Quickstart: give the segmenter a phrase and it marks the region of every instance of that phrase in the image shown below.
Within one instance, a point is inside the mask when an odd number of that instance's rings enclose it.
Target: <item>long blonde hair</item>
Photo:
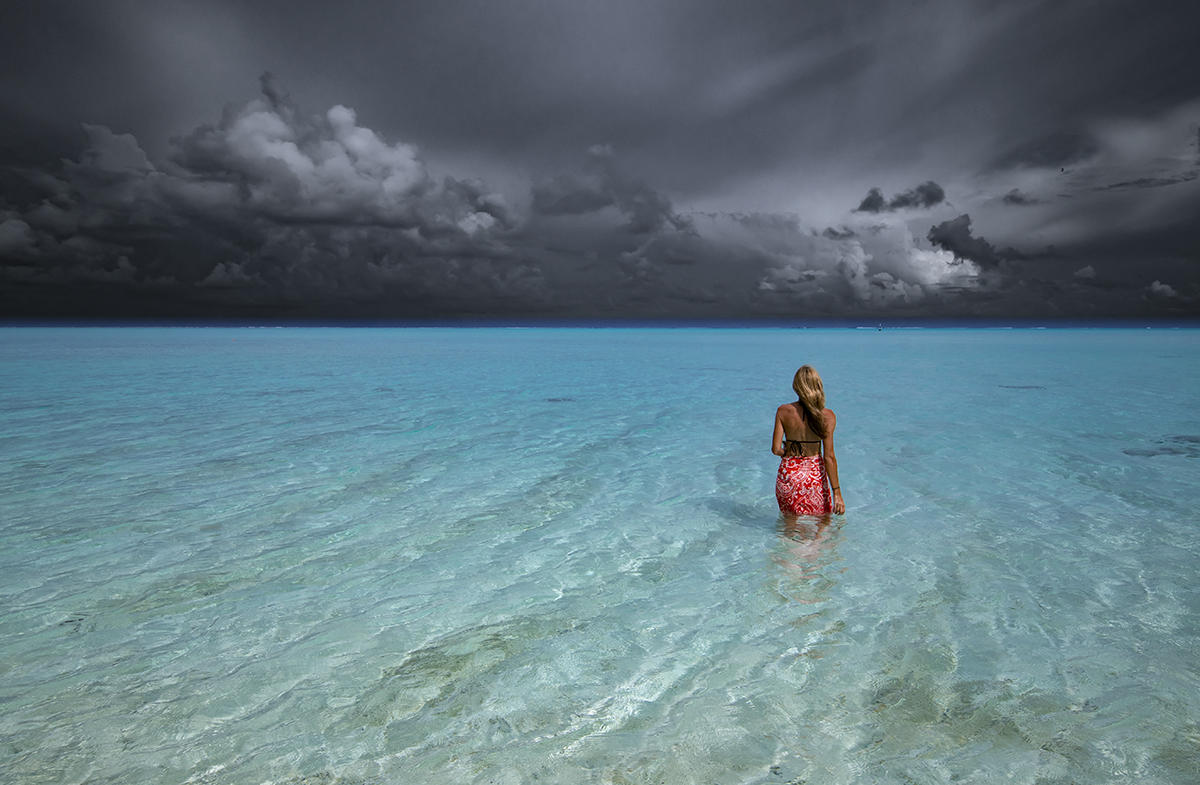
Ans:
[[[819,438],[824,439],[828,434],[827,425],[823,414],[825,406],[825,397],[822,380],[817,372],[812,366],[804,365],[799,368],[794,376],[792,387],[798,396],[808,426]]]

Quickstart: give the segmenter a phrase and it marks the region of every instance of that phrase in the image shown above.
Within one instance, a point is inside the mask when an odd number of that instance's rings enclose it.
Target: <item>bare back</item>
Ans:
[[[821,454],[822,439],[808,426],[801,407],[797,401],[779,406],[777,412],[777,420],[783,427],[785,443],[784,447],[787,455],[812,456],[817,456]],[[829,432],[828,423],[832,413],[828,408],[822,411],[827,423],[827,430]]]

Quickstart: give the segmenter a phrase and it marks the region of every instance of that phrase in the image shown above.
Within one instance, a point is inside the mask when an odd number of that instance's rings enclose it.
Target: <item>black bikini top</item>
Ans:
[[[784,440],[784,457],[815,457],[819,455],[819,452],[812,455],[804,455],[803,448],[799,445],[810,444],[822,444],[821,440]],[[790,445],[796,445],[794,448]]]

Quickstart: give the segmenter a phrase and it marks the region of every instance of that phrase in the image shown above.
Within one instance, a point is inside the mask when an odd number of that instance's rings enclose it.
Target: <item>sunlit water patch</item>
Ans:
[[[1200,533],[1200,333],[1193,331],[345,329],[10,329],[0,332],[0,769],[15,783],[866,783],[1200,781]],[[800,362],[817,365],[838,418],[837,447],[849,513],[832,521],[780,522],[773,497],[770,419]]]

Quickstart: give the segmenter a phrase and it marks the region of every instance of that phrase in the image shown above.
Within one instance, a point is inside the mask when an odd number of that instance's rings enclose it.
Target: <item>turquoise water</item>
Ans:
[[[1200,331],[1182,330],[230,329],[8,329],[0,331],[0,765],[12,783],[1108,783],[1193,783],[1200,780]],[[819,368],[839,424],[836,440],[848,513],[828,525],[781,526],[773,495],[772,416],[803,361]]]

